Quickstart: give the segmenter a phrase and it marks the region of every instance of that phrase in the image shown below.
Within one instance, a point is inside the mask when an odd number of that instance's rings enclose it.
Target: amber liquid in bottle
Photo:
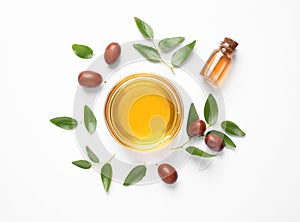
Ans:
[[[203,68],[200,73],[202,75],[211,81],[212,83],[217,85],[221,83],[223,79],[226,75],[230,67],[233,57],[234,52],[235,54],[235,49],[238,45],[238,43],[231,39],[226,37],[221,43],[219,48],[213,51]]]

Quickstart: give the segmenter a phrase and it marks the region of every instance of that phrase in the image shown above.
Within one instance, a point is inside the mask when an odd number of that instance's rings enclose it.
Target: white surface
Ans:
[[[10,222],[19,221],[130,221],[249,221],[299,221],[300,190],[299,159],[300,152],[298,140],[299,118],[299,27],[298,2],[290,0],[282,1],[200,1],[196,7],[194,1],[161,1],[157,2],[125,1],[53,1],[45,2],[32,0],[24,1],[15,1],[0,2],[0,36],[1,46],[0,61],[1,85],[0,89],[1,109],[0,188],[0,221]],[[225,35],[239,41],[237,57],[228,77],[222,87],[228,118],[238,123],[247,133],[247,138],[234,140],[238,147],[236,151],[226,150],[207,169],[199,171],[199,161],[192,160],[180,170],[178,183],[173,188],[161,183],[152,185],[125,187],[113,182],[109,195],[104,192],[98,175],[93,171],[85,171],[70,165],[71,161],[82,158],[75,142],[73,132],[67,132],[51,125],[48,119],[62,115],[72,115],[73,99],[77,84],[77,75],[89,65],[91,61],[82,60],[73,55],[71,48],[72,43],[87,44],[93,48],[96,54],[101,54],[109,42],[116,41],[122,43],[142,38],[135,26],[133,16],[137,16],[148,22],[154,29],[157,38],[181,35],[186,36],[186,42],[197,40],[196,50],[205,60]]]

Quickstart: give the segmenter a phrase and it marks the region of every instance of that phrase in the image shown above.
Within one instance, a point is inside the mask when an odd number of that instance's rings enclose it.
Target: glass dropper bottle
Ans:
[[[225,36],[224,40],[220,44],[219,48],[214,50],[207,61],[200,73],[202,75],[208,79],[214,84],[219,85],[222,81],[223,79],[226,75],[230,67],[236,47],[238,46],[238,43],[231,39]]]

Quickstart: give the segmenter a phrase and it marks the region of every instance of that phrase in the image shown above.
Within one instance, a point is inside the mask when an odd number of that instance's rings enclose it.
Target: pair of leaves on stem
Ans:
[[[210,93],[205,103],[204,110],[204,114],[205,120],[208,124],[212,125],[216,123],[218,118],[218,106],[216,101],[213,95],[211,94]],[[194,104],[192,103],[190,106],[189,114],[188,118],[187,127],[187,131],[188,133],[188,129],[192,122],[193,122],[200,119]]]
[[[158,50],[154,44],[154,48],[146,45],[140,44],[134,44],[133,47],[144,57],[148,60],[152,62],[160,62],[160,61],[166,64],[167,64],[161,57],[161,56]],[[185,62],[190,55],[196,43],[196,40],[179,49],[172,55],[172,59],[171,60],[172,66],[180,66]],[[184,37],[173,37],[171,38],[166,38],[162,40],[159,41],[158,46],[162,51],[169,51],[173,49],[182,43],[185,39]],[[153,40],[154,36],[154,34],[153,30],[150,25],[140,19],[136,17],[135,16],[135,21],[138,28],[142,35],[146,38]],[[167,65],[170,69],[171,66]]]
[[[70,117],[58,117],[50,119],[50,122],[59,127],[63,129],[70,130],[71,130],[77,127],[78,123],[79,122],[75,119]],[[84,120],[85,126],[88,132],[90,133],[94,133],[96,129],[97,125],[97,120],[92,110],[86,105],[84,107]]]
[[[209,94],[209,95],[205,103],[204,110],[204,116],[205,120],[210,126],[216,124],[218,120],[218,115],[219,111],[218,106],[216,100],[212,94]],[[238,125],[231,121],[226,120],[221,122],[221,128],[227,133],[231,135],[238,136],[243,136],[247,135],[240,129]],[[199,116],[193,103],[192,103],[190,107],[188,119],[187,127],[186,131],[188,128],[193,121],[198,120],[199,120]]]
[[[206,101],[204,109],[204,116],[206,121],[209,125],[213,125],[217,123],[218,117],[218,112],[219,112],[217,103],[213,95],[211,94],[210,93]],[[231,121],[226,120],[221,122],[221,128],[227,133],[231,135],[238,136],[244,136],[246,135],[235,123]],[[227,138],[227,137],[224,133],[223,136],[224,137],[229,141]],[[220,134],[219,136],[222,134],[218,133]],[[226,145],[226,140],[225,143]],[[231,143],[230,141],[229,144]]]
[[[219,111],[218,106],[216,100],[212,94],[209,94],[209,95],[205,103],[204,110],[204,117],[207,124],[210,124],[207,126],[211,126],[216,124],[218,120],[218,115]],[[226,120],[221,123],[221,128],[227,133],[231,135],[238,136],[245,136],[245,134],[234,122]],[[225,134],[222,132],[216,130],[212,130],[206,133],[206,135],[207,135],[211,133],[217,135],[221,138],[222,138],[225,144],[225,146],[229,147],[234,148],[236,147],[235,143]],[[188,131],[189,126],[196,120],[200,119],[194,104],[192,103],[190,106],[189,113],[186,130]],[[185,149],[185,150],[191,154],[194,155],[204,157],[211,157],[216,156],[203,151],[196,147],[191,147],[191,146]]]
[[[196,43],[196,41],[194,41],[189,44],[176,51],[172,56],[171,62],[173,66],[181,66],[187,59],[190,55]],[[158,50],[152,47],[146,45],[140,44],[134,44],[133,47],[144,57],[148,60],[152,62],[158,62],[162,61],[161,55],[160,54]],[[171,38],[165,39],[160,41],[158,46],[162,49],[161,47],[165,47],[168,45],[170,46],[169,42],[173,42],[175,40],[173,39],[178,39],[180,38],[185,39],[182,37],[173,37],[175,38]],[[162,44],[162,41],[166,42],[166,44]],[[175,48],[178,45],[174,45]],[[167,48],[170,49],[172,48]]]
[[[110,163],[110,160],[109,160],[102,166],[101,171],[101,178],[103,186],[106,192],[108,192],[110,187],[112,176],[112,167]],[[93,164],[90,162],[86,160],[76,160],[78,161],[74,161],[71,163],[83,169],[89,169],[91,168]],[[86,147],[86,152],[90,160],[95,164],[100,164],[99,158],[97,156],[87,145]]]
[[[77,161],[71,162],[75,165],[81,168],[86,169],[87,169],[91,168],[92,164],[92,163],[86,160],[79,160]],[[86,152],[89,158],[92,162],[98,164],[96,163],[100,163],[99,159],[93,151],[87,146],[86,147]]]

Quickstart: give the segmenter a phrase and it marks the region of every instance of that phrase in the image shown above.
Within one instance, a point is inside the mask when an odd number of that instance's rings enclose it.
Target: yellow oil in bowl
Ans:
[[[129,76],[121,80],[113,87],[108,96],[105,105],[105,119],[109,130],[113,137],[122,145],[130,149],[138,151],[150,151],[158,149],[170,143],[175,138],[181,127],[183,109],[181,99],[173,85],[167,80],[157,75],[148,73],[137,73]]]

